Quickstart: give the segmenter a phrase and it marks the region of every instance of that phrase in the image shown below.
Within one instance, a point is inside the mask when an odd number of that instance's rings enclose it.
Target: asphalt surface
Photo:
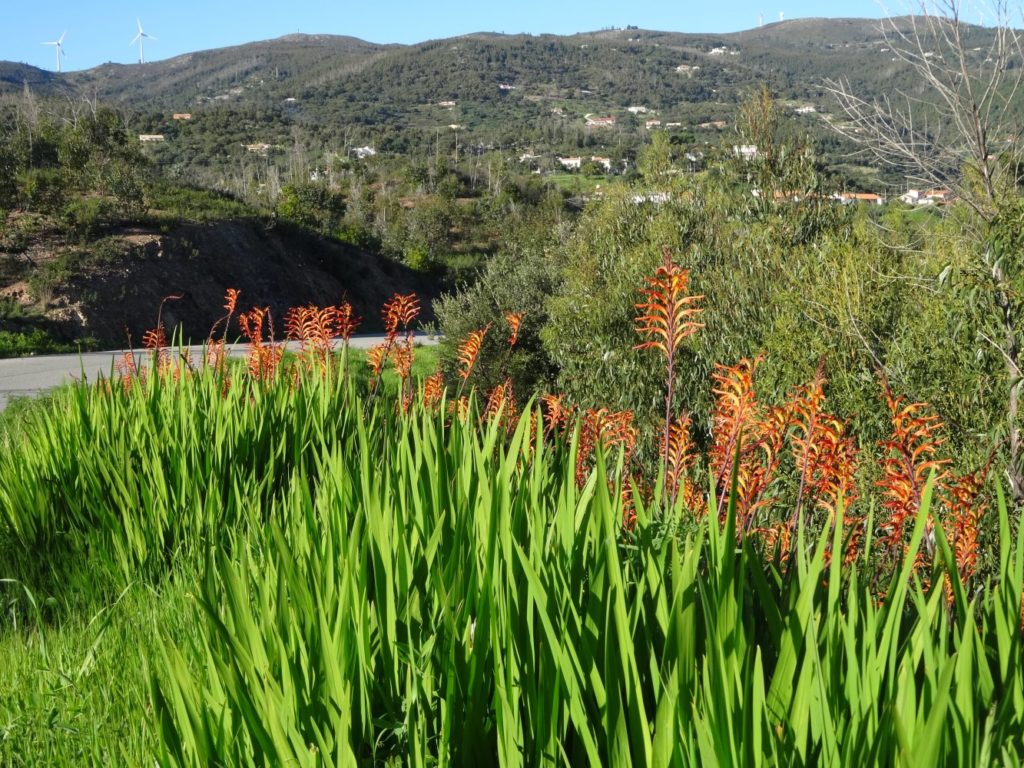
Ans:
[[[92,381],[117,375],[116,362],[125,354],[123,350],[77,354],[47,355],[23,358],[0,359],[0,412],[4,409],[10,400],[17,397],[38,395],[63,383],[84,379]],[[350,340],[350,347],[364,349],[382,343],[386,338],[382,335],[357,335]],[[436,345],[438,338],[417,333],[415,340],[417,344],[427,346]],[[227,345],[232,356],[244,356],[248,347],[244,344]],[[150,351],[135,349],[134,353],[139,364],[148,357]],[[196,363],[201,360],[201,350],[193,347],[190,351]],[[289,348],[296,349],[296,344],[292,343]]]

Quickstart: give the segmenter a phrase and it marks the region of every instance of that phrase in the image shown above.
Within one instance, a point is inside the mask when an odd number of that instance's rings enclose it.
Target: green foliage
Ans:
[[[276,208],[279,215],[302,226],[327,233],[336,229],[340,223],[345,211],[345,203],[343,197],[324,183],[316,182],[302,182],[285,185],[282,189],[277,201]]]
[[[115,202],[106,197],[86,197],[72,200],[66,205],[63,214],[64,221],[70,232],[81,242],[94,239],[114,219],[117,208]]]
[[[476,280],[457,293],[444,296],[434,304],[434,308],[443,337],[441,346],[443,367],[450,374],[455,375],[458,345],[472,332],[494,323],[482,348],[473,373],[474,382],[482,389],[491,388],[511,376],[515,392],[525,393],[553,385],[555,372],[554,362],[540,341],[539,331],[548,323],[547,298],[555,293],[560,277],[549,250],[548,235],[533,242],[509,246],[487,261]],[[510,312],[525,312],[518,342],[510,353],[507,344],[508,332],[502,317]]]
[[[359,223],[344,223],[334,234],[335,238],[341,242],[355,247],[368,252],[377,252],[381,249],[381,244],[378,238],[365,226]]]
[[[161,181],[150,186],[146,191],[148,206],[158,212],[189,221],[201,222],[254,216],[256,212],[254,208],[231,195],[221,192]]]
[[[781,572],[745,537],[738,546],[733,496],[718,517],[714,496],[701,520],[632,498],[636,526],[626,532],[619,466],[601,459],[582,487],[575,482],[576,440],[538,440],[530,409],[510,431],[414,406],[402,417],[385,397],[367,412],[352,381],[342,376],[283,376],[264,386],[231,385],[208,369],[189,376],[148,379],[128,393],[78,385],[59,391],[44,409],[22,412],[16,432],[0,434],[0,570],[19,579],[0,583],[11,626],[0,629],[3,734],[0,753],[6,763],[118,759],[131,763],[248,765],[377,762],[538,764],[557,754],[569,763],[612,765],[1015,764],[1024,756],[1024,636],[1020,628],[1024,567],[1024,528],[1014,536],[1006,507],[998,505],[996,579],[969,596],[956,581],[948,601],[942,576],[956,567],[942,528],[930,527],[933,553],[913,576],[929,523],[930,492],[926,492],[901,568],[887,585],[872,580],[867,556],[848,568],[824,552],[841,548],[842,517],[815,530],[799,524],[790,566]]]
[[[138,167],[128,164],[116,164],[110,169],[105,180],[107,188],[113,196],[122,215],[128,218],[137,218],[145,211],[144,196],[144,186],[142,174]]]
[[[35,328],[28,331],[16,331],[0,330],[0,358],[21,357],[38,354],[52,354],[78,351],[84,347],[89,348],[95,347],[95,342],[89,343],[87,339],[78,344],[57,340],[52,335],[40,328]]]
[[[64,204],[67,192],[63,176],[55,169],[31,169],[21,172],[18,176],[18,184],[20,191],[20,205],[27,209],[54,214],[59,213]]]
[[[0,581],[0,591],[9,619],[16,615],[11,609],[16,600],[28,605],[28,622],[0,625],[0,655],[5,660],[0,670],[0,762],[6,766],[54,765],[151,765],[158,746],[159,726],[144,715],[151,700],[145,683],[147,656],[157,651],[158,632],[186,642],[198,618],[186,583],[170,583],[159,587],[134,585],[121,594],[107,597],[98,594],[85,576],[86,562],[79,586],[85,593],[68,616],[66,601],[71,598],[72,586],[65,584],[61,596],[34,594],[22,584]],[[64,614],[59,622],[51,622],[54,613]],[[57,611],[58,598],[64,611]]]
[[[638,159],[638,167],[645,180],[651,184],[663,183],[668,180],[668,174],[673,168],[671,145],[668,133],[659,130],[652,133],[650,143],[641,149]]]
[[[33,297],[39,302],[44,304],[49,301],[54,290],[61,285],[66,284],[73,276],[83,260],[83,253],[79,251],[65,250],[52,259],[43,264],[29,276],[28,285]]]
[[[571,454],[527,450],[528,414],[508,444],[458,425],[446,433],[434,416],[416,414],[384,440],[379,421],[323,451],[324,478],[312,494],[302,481],[290,486],[275,524],[250,546],[211,557],[201,588],[198,666],[191,644],[168,642],[153,663],[153,698],[161,722],[162,762],[239,764],[386,761],[407,755],[422,761],[538,763],[554,752],[587,764],[893,763],[919,765],[976,762],[991,754],[1013,762],[1021,755],[1022,641],[1018,624],[1024,541],[1012,543],[1003,513],[1006,588],[994,588],[968,604],[961,594],[949,626],[943,589],[927,592],[899,573],[881,605],[856,577],[844,582],[838,565],[825,566],[827,532],[797,549],[798,564],[787,579],[767,573],[750,545],[736,550],[731,510],[723,526],[710,514],[687,541],[672,536],[642,508],[634,536],[616,542],[623,509],[600,471],[581,492],[564,466]],[[925,531],[922,513],[906,560],[908,570]]]
[[[639,288],[661,260],[662,247],[686,253],[694,209],[673,200],[662,204],[634,201],[635,190],[612,190],[599,204],[588,206],[571,236],[557,249],[554,261],[560,271],[556,293],[547,305],[550,318],[541,331],[544,348],[558,369],[557,389],[587,407],[608,407],[618,410],[634,410],[643,418],[656,416],[651,406],[659,400],[664,374],[644,356],[631,348],[640,341],[634,329],[635,305],[640,299]],[[689,363],[683,363],[684,378],[694,380],[694,387],[680,386],[681,397],[692,394],[707,381],[706,371],[693,370]],[[694,289],[703,293],[703,287],[695,281]],[[695,403],[694,396],[680,402]]]

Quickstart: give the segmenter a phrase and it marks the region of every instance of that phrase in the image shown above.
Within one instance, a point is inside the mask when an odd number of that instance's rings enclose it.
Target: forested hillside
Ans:
[[[527,151],[566,151],[587,146],[628,155],[648,134],[647,120],[656,120],[683,144],[717,144],[723,133],[731,135],[737,105],[756,87],[765,84],[798,115],[798,129],[819,141],[826,161],[843,166],[851,146],[837,141],[826,122],[837,117],[823,84],[845,77],[867,98],[899,92],[920,98],[926,89],[909,66],[892,55],[891,43],[876,21],[811,19],[777,23],[738,33],[718,35],[660,32],[628,28],[568,36],[480,34],[410,45],[376,45],[351,38],[325,35],[295,35],[229,48],[194,53],[142,65],[104,65],[87,71],[53,74],[18,64],[0,63],[0,93],[19,94],[26,83],[40,96],[82,97],[118,106],[137,132],[165,134],[168,143],[156,150],[158,158],[204,184],[225,185],[214,172],[237,166],[244,145],[266,144],[282,152],[300,145],[316,160],[329,150],[343,153],[362,144],[401,154],[427,153],[459,142],[464,152],[497,147]],[[966,26],[965,46],[982,58],[991,36],[984,28]],[[611,127],[589,127],[587,116],[615,117]],[[190,126],[171,118],[176,112],[193,115]]]

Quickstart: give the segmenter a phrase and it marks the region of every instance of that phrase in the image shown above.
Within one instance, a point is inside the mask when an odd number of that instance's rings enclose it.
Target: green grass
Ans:
[[[621,456],[600,460],[582,488],[575,483],[575,438],[538,440],[531,410],[508,431],[495,420],[481,425],[472,408],[465,422],[417,404],[401,416],[391,391],[367,406],[365,376],[284,375],[265,385],[247,381],[235,367],[230,387],[212,370],[178,381],[153,377],[127,395],[77,386],[56,391],[46,405],[25,410],[0,447],[0,573],[18,580],[0,583],[0,762],[16,764],[237,765],[875,765],[1017,765],[1024,756],[1024,637],[1021,630],[1024,539],[999,500],[997,578],[970,595],[955,582],[950,605],[941,584],[955,563],[939,527],[924,569],[911,567],[926,538],[927,494],[901,567],[891,575],[871,571],[869,552],[848,569],[825,553],[840,550],[842,524],[815,530],[799,525],[790,567],[781,568],[736,532],[734,497],[719,520],[713,492],[703,519],[635,497],[636,527],[624,531]]]
[[[187,642],[196,619],[195,602],[183,580],[169,581],[157,589],[134,583],[119,599],[76,606],[75,611],[59,611],[51,604],[56,598],[38,598],[39,617],[29,614],[27,625],[13,622],[10,610],[0,630],[0,738],[0,766],[65,765],[150,765],[158,744],[158,732],[152,720],[146,676],[146,657],[156,649],[155,638],[174,637]],[[4,584],[0,594],[6,598],[22,590],[19,585]]]

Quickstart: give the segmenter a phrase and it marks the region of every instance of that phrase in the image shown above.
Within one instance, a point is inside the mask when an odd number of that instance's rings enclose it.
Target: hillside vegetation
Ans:
[[[570,150],[586,145],[622,151],[644,141],[646,120],[655,116],[688,143],[719,142],[723,123],[730,134],[737,107],[752,89],[766,83],[781,101],[819,111],[800,117],[801,128],[828,148],[829,161],[839,166],[850,147],[836,142],[824,120],[833,108],[824,89],[825,80],[849,78],[866,98],[899,92],[922,98],[926,90],[908,64],[896,60],[876,20],[814,19],[778,23],[738,33],[715,35],[624,29],[567,36],[478,34],[411,45],[380,46],[350,38],[326,35],[290,35],[274,40],[191,54],[141,65],[104,65],[87,71],[53,74],[14,64],[0,64],[0,92],[19,93],[25,82],[40,95],[83,96],[126,109],[140,133],[165,133],[168,143],[153,149],[156,160],[206,185],[226,186],[211,170],[232,169],[245,160],[244,144],[266,143],[287,154],[301,146],[314,166],[328,150],[344,153],[362,144],[404,154],[436,152],[434,132],[442,130],[445,150],[455,141],[448,126],[459,125],[463,147]],[[966,26],[965,43],[970,50],[987,48],[990,36],[983,28]],[[613,129],[589,130],[585,115],[615,115],[619,120]],[[192,142],[199,133],[206,137],[206,149],[197,153]],[[170,119],[173,112],[194,115],[188,124]],[[649,113],[629,114],[629,106],[647,107]]]

